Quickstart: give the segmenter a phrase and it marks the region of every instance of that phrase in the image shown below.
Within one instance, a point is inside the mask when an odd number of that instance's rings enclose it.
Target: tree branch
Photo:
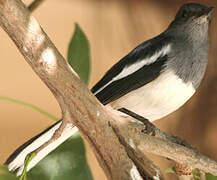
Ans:
[[[44,0],[35,0],[32,2],[31,3],[28,7],[29,11],[33,12]]]
[[[113,124],[116,134],[121,138],[122,138],[125,144],[129,144],[133,142],[134,146],[134,150],[140,152],[144,153],[147,152],[168,158],[173,160],[184,166],[189,166],[192,170],[197,168],[204,172],[214,174],[212,175],[217,175],[217,162],[203,155],[191,148],[189,148],[179,144],[173,142],[173,140],[167,139],[167,140],[156,137],[150,136],[140,132],[142,132],[144,128],[142,124],[134,123],[133,123],[131,118],[127,123],[125,118],[125,122],[124,125],[121,124],[114,121]]]
[[[61,131],[67,123],[72,123],[76,125],[80,131],[90,144],[96,156],[108,179],[123,180],[139,180],[148,177],[151,179],[164,179],[159,169],[145,157],[144,152],[148,152],[172,159],[181,164],[188,166],[193,169],[197,168],[203,171],[217,175],[217,162],[196,152],[191,148],[176,143],[171,136],[159,131],[158,136],[154,137],[143,133],[144,125],[136,121],[131,117],[122,117],[109,107],[105,107],[100,103],[80,80],[75,73],[67,63],[51,41],[25,6],[20,0],[0,0],[0,25],[8,34],[14,42],[25,59],[36,73],[54,94],[62,110],[63,122],[62,126],[54,135],[61,135]],[[147,161],[151,165],[147,167]]]
[[[51,41],[41,28],[35,19],[20,0],[0,0],[0,24],[2,27],[8,34],[14,42],[25,59],[36,73],[54,94],[61,108],[63,116],[63,124],[70,122],[75,124],[83,135],[89,142],[92,147],[99,162],[108,178],[109,179],[132,179],[136,175],[138,179],[142,179],[136,167],[132,161],[128,156],[124,148],[120,143],[112,128],[107,124],[111,118],[105,109],[89,91],[85,85],[80,80],[75,73],[67,63]],[[122,171],[119,170],[121,166]]]

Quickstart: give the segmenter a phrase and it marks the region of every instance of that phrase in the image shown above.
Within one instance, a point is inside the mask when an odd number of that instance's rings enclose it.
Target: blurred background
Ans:
[[[45,0],[42,4],[33,14],[62,54],[66,57],[68,45],[74,30],[74,23],[77,22],[85,32],[90,42],[91,48],[92,67],[89,87],[91,88],[103,75],[111,66],[141,42],[157,35],[166,29],[168,25],[173,19],[176,12],[181,5],[190,1],[178,0],[73,0]],[[180,136],[198,148],[200,152],[208,156],[217,160],[217,74],[216,70],[217,66],[216,60],[217,54],[217,35],[216,31],[217,25],[216,9],[211,26],[211,48],[208,69],[204,79],[196,94],[180,109],[174,113],[155,123],[158,127],[167,132]],[[0,29],[0,37],[1,41],[0,46],[0,96],[6,96],[14,98],[37,105],[56,116],[61,118],[60,109],[54,97],[49,90],[36,75],[25,61],[13,43],[2,29]],[[2,164],[11,153],[20,145],[31,137],[40,132],[53,123],[53,121],[40,114],[29,109],[21,106],[6,102],[0,100],[0,164]],[[92,172],[96,180],[101,180],[106,179],[101,169],[98,165],[91,150],[87,144],[87,155]],[[159,163],[162,169],[172,165],[170,161],[157,157],[153,157],[158,165]],[[211,0],[191,1],[211,6],[217,7],[217,1]],[[174,176],[170,175],[170,179],[176,179]],[[25,0],[26,4],[32,1]]]

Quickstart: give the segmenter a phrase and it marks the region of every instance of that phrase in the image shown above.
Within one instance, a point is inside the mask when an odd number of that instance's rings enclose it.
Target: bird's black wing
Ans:
[[[161,35],[156,37],[141,44],[133,50],[110,69],[98,83],[91,90],[95,95],[101,103],[105,105],[115,100],[131,91],[136,89],[152,81],[157,78],[164,67],[164,65],[167,60],[168,56],[166,52],[166,49],[170,43],[170,39],[165,37]],[[138,66],[134,65],[137,64]]]

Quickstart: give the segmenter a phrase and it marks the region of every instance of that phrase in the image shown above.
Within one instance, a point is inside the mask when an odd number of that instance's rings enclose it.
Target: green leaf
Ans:
[[[213,176],[212,174],[208,174],[208,173],[204,176],[206,176],[206,180],[217,180],[217,176]]]
[[[34,152],[28,155],[27,156],[24,163],[24,168],[22,174],[20,178],[20,180],[27,180],[27,176],[26,178],[27,174],[26,176],[27,171],[27,167],[30,162],[36,155],[36,153]]]
[[[8,168],[5,166],[0,166],[0,172],[8,172]]]
[[[79,133],[77,133],[74,135],[55,150],[48,155],[42,160],[33,168],[27,173],[27,180],[83,180],[93,180],[86,158],[85,153],[85,149],[82,138],[80,137]],[[19,180],[19,178],[17,177],[12,173],[8,171],[7,167],[1,166],[0,167],[0,180]],[[29,157],[31,158],[26,159],[26,164],[31,161],[32,156]]]
[[[60,146],[43,159],[40,163],[35,166],[37,167],[32,168],[29,173],[27,173],[28,180],[39,180],[37,179],[44,180],[85,180],[93,180],[86,158],[85,153],[85,149],[82,138],[80,137],[79,133],[76,133],[76,134],[66,141]]]
[[[75,30],[72,38],[69,45],[68,52],[68,61],[71,66],[85,84],[89,84],[88,83],[90,71],[90,52],[89,43],[87,38],[82,30],[76,22],[75,26]]]
[[[193,172],[193,179],[196,180],[200,180],[201,179],[199,170],[198,169],[194,169]]]
[[[5,166],[0,166],[0,180],[18,180],[20,179],[13,174],[14,173],[9,172],[7,167]]]
[[[162,171],[165,173],[176,173],[175,168],[173,167],[169,168],[167,168]]]

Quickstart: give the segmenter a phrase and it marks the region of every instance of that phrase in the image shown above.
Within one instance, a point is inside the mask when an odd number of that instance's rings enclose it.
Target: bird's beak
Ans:
[[[207,8],[207,15],[211,17],[214,10],[214,7],[211,7]]]
[[[213,11],[214,11],[214,7],[211,7],[207,8],[207,18],[209,22],[211,22]]]

